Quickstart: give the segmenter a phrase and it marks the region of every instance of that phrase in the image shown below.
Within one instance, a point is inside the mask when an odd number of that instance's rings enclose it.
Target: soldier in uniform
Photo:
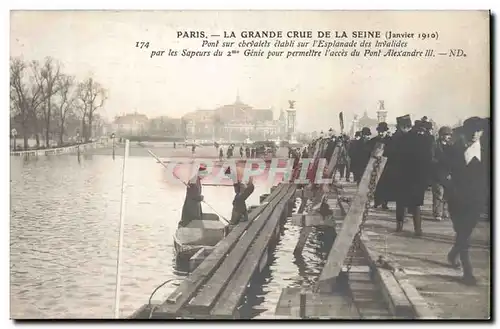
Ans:
[[[181,220],[178,225],[178,227],[184,227],[188,225],[192,220],[202,220],[202,210],[201,203],[204,198],[202,194],[202,188],[200,175],[196,173],[187,184],[186,195],[184,204],[182,210]],[[206,170],[206,166],[202,164],[197,171],[201,172]]]
[[[452,150],[451,173],[445,187],[445,196],[448,200],[451,218],[456,235],[454,245],[448,255],[448,261],[454,266],[458,266],[458,256],[462,264],[463,272],[463,282],[468,285],[473,285],[477,283],[473,273],[472,265],[469,257],[470,237],[478,221],[485,203],[487,184],[487,151],[481,143],[481,138],[485,127],[483,121],[477,117],[473,117],[464,121],[462,138],[458,139],[453,146]]]
[[[233,205],[232,214],[230,222],[230,225],[235,225],[241,222],[248,221],[248,212],[246,202],[248,198],[253,192],[255,188],[253,182],[253,178],[250,176],[248,184],[244,185],[236,175],[234,184],[235,196],[233,200]],[[228,173],[228,171],[225,172]]]
[[[375,193],[374,208],[376,208],[380,205],[382,205],[382,208],[386,210],[388,209],[388,196],[390,185],[394,183],[391,179],[390,174],[392,170],[390,168],[391,164],[388,160],[379,180],[377,186]],[[390,143],[391,138],[389,135],[389,130],[388,126],[386,122],[380,122],[376,129],[378,134],[371,139],[371,148],[372,150],[376,147],[377,143],[382,143],[386,148],[388,143]]]
[[[426,137],[422,134],[424,128],[420,120],[416,120],[416,126],[412,130],[411,121],[409,115],[397,118],[397,130],[387,148],[385,153],[389,160],[393,162],[392,173],[394,181],[391,190],[391,197],[389,201],[396,200],[396,216],[397,226],[396,231],[400,233],[403,229],[405,212],[406,208],[413,216],[413,220],[415,235],[422,236],[420,205],[423,205],[424,195],[427,188],[430,177],[430,169],[432,149],[430,145],[428,145]]]

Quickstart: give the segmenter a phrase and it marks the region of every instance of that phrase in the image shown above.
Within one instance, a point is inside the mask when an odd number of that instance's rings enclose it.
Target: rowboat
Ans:
[[[179,260],[183,260],[191,258],[198,251],[203,248],[209,247],[213,247],[226,236],[228,229],[228,225],[220,220],[218,215],[210,213],[203,213],[202,220],[192,220],[187,226],[178,228],[174,235],[174,247],[176,254],[176,258]]]

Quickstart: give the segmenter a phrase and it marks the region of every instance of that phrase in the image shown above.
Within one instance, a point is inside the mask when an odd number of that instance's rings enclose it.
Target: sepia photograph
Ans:
[[[487,10],[442,11],[230,10],[11,10],[9,27],[10,167],[10,318],[14,320],[67,320],[106,319],[137,320],[406,320],[492,320],[491,169],[491,12]]]

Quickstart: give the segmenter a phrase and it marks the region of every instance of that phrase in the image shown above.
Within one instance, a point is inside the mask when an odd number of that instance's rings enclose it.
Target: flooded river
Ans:
[[[123,158],[117,153],[114,160],[109,149],[93,153],[82,155],[79,162],[76,155],[45,156],[28,160],[18,157],[11,157],[11,185],[10,260],[11,318],[112,318],[115,293],[121,186]],[[170,278],[182,278],[188,274],[178,269],[175,263],[172,237],[177,225],[185,195],[185,185],[171,179],[162,166],[149,156],[132,151],[127,163],[127,178],[124,247],[123,254],[120,314],[125,318],[145,303],[156,286]],[[293,252],[300,229],[287,224],[272,259],[272,263],[259,279],[262,286],[252,287],[244,302],[246,317],[263,317],[273,314],[282,288],[310,283],[318,274],[332,239],[328,233],[318,231],[312,234],[301,259],[294,258]],[[234,192],[231,187],[204,186],[203,192],[206,201],[225,217],[229,219]],[[263,183],[257,186],[247,205],[259,204],[259,195],[269,192],[270,187]],[[152,300],[164,300],[175,288],[174,282],[160,289]],[[204,204],[203,212],[214,212]],[[162,156],[168,155],[168,151],[163,151]]]

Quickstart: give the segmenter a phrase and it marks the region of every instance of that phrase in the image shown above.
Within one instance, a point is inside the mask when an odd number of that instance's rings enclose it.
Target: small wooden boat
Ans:
[[[201,220],[193,220],[185,227],[179,227],[174,235],[174,246],[176,254],[176,258],[184,260],[191,258],[196,252],[205,247],[213,247],[224,238],[228,230],[228,225],[220,220],[218,215],[210,213],[204,213]]]

